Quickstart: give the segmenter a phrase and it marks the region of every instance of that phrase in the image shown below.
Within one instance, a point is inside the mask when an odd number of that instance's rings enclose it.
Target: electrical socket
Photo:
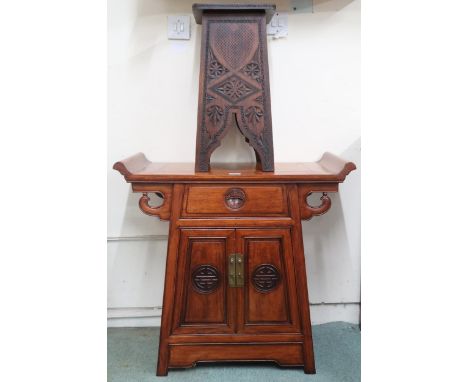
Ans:
[[[187,15],[174,15],[168,16],[167,23],[167,31],[168,39],[189,40],[190,38],[190,22],[191,16]]]
[[[267,34],[269,35],[273,35],[274,38],[286,37],[288,34],[288,18],[287,13],[275,13],[271,20],[269,24],[267,24]]]

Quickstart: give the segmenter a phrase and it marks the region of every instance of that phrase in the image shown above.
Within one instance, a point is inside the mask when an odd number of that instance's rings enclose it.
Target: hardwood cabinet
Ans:
[[[219,168],[214,166],[206,173],[195,172],[192,164],[152,163],[141,153],[113,165],[132,185],[133,191],[142,193],[139,205],[144,213],[170,222],[157,375],[167,375],[169,368],[190,367],[201,361],[272,361],[284,366],[301,366],[307,374],[315,371],[301,220],[325,213],[331,206],[331,200],[326,193],[338,191],[338,185],[355,166],[327,152],[320,161],[314,163],[276,164],[274,172],[261,172],[255,165]],[[308,206],[307,196],[316,192],[322,194],[320,206]],[[161,206],[150,206],[148,193],[156,193],[164,199]]]

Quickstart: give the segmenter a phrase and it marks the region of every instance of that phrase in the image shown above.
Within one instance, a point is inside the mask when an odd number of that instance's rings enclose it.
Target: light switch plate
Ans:
[[[172,15],[168,16],[167,23],[167,29],[168,39],[173,39],[190,40],[190,24],[191,16],[187,15]]]
[[[269,24],[267,24],[267,35],[271,35],[275,38],[286,37],[288,34],[288,20],[287,13],[275,13],[271,20]]]

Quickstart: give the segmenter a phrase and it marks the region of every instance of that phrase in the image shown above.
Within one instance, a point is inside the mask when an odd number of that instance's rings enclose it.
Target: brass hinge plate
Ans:
[[[242,254],[231,254],[228,259],[229,287],[244,287],[244,260]]]

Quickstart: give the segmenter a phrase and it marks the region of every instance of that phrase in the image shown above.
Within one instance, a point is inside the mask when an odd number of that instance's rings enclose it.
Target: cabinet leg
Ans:
[[[182,207],[182,200],[185,186],[182,184],[175,184],[173,190],[170,225],[169,230],[169,238],[167,255],[163,302],[163,307],[161,321],[159,351],[156,372],[157,376],[168,376],[169,354],[169,346],[166,339],[170,336],[172,313],[172,303],[174,299],[175,290],[174,277],[176,273],[178,248],[179,242],[179,231],[176,224],[179,218]]]
[[[159,348],[158,360],[157,364],[156,375],[159,376],[167,376],[168,374],[168,350],[169,352],[168,346],[164,344],[161,341]]]
[[[312,337],[305,336],[305,339],[303,347],[304,359],[304,373],[307,374],[314,374],[316,373],[315,366],[315,361],[314,357],[313,346]]]
[[[298,284],[303,286],[297,290],[301,314],[301,318],[304,337],[303,351],[304,357],[304,372],[307,374],[315,374],[315,363],[312,336],[312,332],[307,284],[306,266],[305,261],[303,242],[301,218],[297,187],[296,185],[289,187],[289,194],[292,214],[295,224],[292,231],[293,245]]]
[[[168,374],[168,368],[167,366],[163,368],[162,366],[161,368],[161,362],[158,362],[158,368],[157,366],[156,376],[161,377],[167,376]]]

